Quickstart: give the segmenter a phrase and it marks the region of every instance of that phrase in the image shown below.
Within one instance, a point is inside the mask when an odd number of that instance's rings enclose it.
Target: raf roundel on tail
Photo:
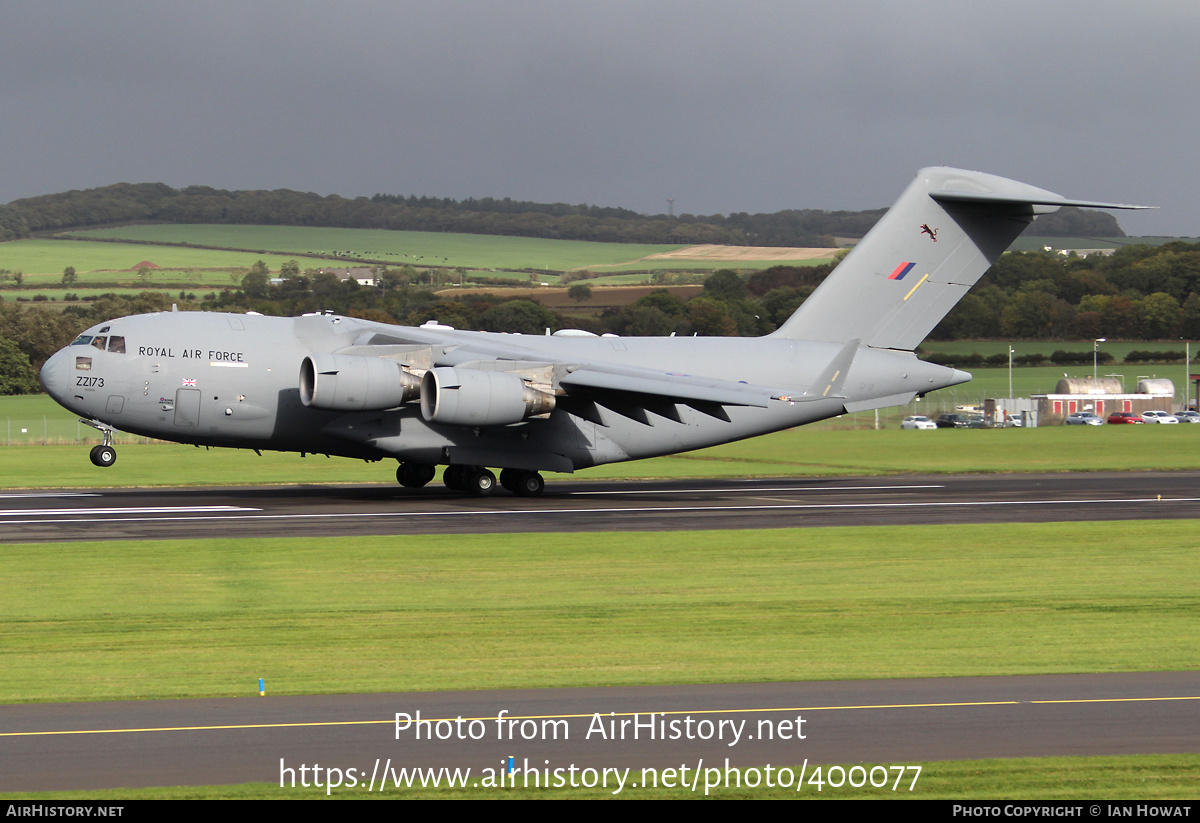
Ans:
[[[485,495],[498,483],[519,496],[542,494],[542,471],[569,472],[590,466],[676,453],[769,433],[850,412],[906,404],[916,396],[970,380],[970,374],[918,360],[913,350],[1036,216],[1066,205],[1121,209],[1143,207],[1073,200],[1018,182],[977,172],[938,167],[921,170],[893,207],[778,331],[761,338],[530,336],[463,331],[438,326],[402,327],[328,314],[289,318],[211,313],[172,312],[116,318],[89,329],[47,361],[40,374],[44,387],[55,400],[106,435],[90,456],[97,466],[114,464],[113,429],[188,444],[335,455],[372,460],[395,458],[398,482],[410,488],[425,485],[445,464],[444,481],[454,490]]]

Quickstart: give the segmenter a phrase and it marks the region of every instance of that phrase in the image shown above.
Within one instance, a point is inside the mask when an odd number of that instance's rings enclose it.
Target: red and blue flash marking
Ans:
[[[915,262],[903,262],[889,275],[888,279],[893,280],[901,280],[915,267]]]

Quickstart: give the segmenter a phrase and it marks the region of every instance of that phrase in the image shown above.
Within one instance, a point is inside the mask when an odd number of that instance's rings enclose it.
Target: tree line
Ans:
[[[272,191],[231,191],[196,185],[177,190],[162,183],[124,184],[19,199],[0,207],[0,242],[42,233],[133,222],[159,222],[273,225],[430,231],[647,244],[707,244],[803,247],[834,247],[838,237],[862,237],[886,210],[850,211],[788,210],[773,213],[720,215],[642,215],[630,210],[583,205],[546,204],[490,198],[461,200],[380,194],[370,197],[347,198],[281,189]],[[1044,216],[1035,223],[1037,235],[1115,237],[1125,236],[1111,214],[1062,208],[1058,214]]]

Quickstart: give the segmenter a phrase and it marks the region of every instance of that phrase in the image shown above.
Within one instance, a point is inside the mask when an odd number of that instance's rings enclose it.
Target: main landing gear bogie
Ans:
[[[447,487],[455,491],[464,492],[477,496],[485,496],[491,494],[496,485],[496,478],[494,474],[484,467],[455,464],[450,464],[443,473],[443,481]]]
[[[500,476],[500,482],[503,487],[522,497],[538,497],[543,493],[545,484],[540,474],[536,472],[510,469],[503,469]]]
[[[451,490],[478,496],[489,496],[499,484],[516,495],[526,497],[536,497],[542,494],[545,484],[540,474],[530,471],[510,469],[502,469],[498,482],[496,475],[486,467],[474,465],[451,464],[443,471],[443,483]],[[433,478],[434,467],[426,464],[401,464],[397,471],[397,478],[402,485],[414,487],[424,485]],[[406,483],[406,477],[419,471],[420,482]]]

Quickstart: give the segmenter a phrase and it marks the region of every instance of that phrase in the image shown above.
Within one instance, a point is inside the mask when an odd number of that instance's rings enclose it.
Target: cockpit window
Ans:
[[[126,353],[125,340],[124,336],[110,336],[108,344],[108,351],[114,353],[118,353],[122,354]]]
[[[91,335],[82,334],[74,340],[71,345],[86,345],[90,343],[93,339]]]
[[[86,371],[91,369],[92,365],[92,357],[76,357],[76,362],[75,366],[77,370],[81,370]]]
[[[103,336],[98,336],[93,339],[92,346],[102,351],[104,351],[107,342],[107,338]]]

